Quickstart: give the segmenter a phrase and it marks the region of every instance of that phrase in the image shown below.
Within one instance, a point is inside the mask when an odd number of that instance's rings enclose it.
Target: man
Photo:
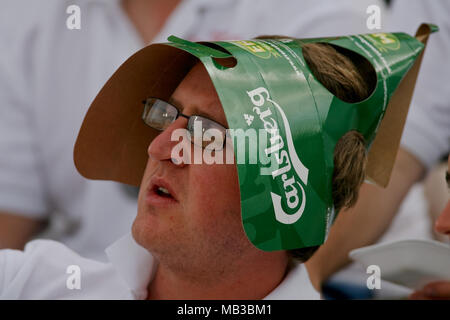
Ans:
[[[128,235],[106,250],[111,263],[105,264],[83,259],[65,247],[51,241],[33,241],[24,251],[3,251],[0,256],[0,270],[5,270],[0,290],[5,298],[72,298],[203,299],[207,298],[284,299],[315,298],[305,268],[289,259],[291,250],[310,256],[309,248],[322,244],[332,221],[333,206],[346,206],[353,199],[362,180],[361,175],[348,179],[341,174],[348,161],[364,162],[360,153],[353,154],[354,146],[362,146],[362,155],[373,140],[384,111],[382,98],[391,95],[382,84],[381,69],[374,69],[370,61],[374,55],[355,54],[359,45],[366,50],[376,50],[365,41],[377,41],[377,35],[367,35],[364,41],[356,36],[351,37],[315,39],[330,44],[290,39],[219,42],[209,46],[171,37],[172,43],[144,48],[126,61],[104,86],[89,109],[79,134],[74,154],[75,163],[81,174],[93,179],[111,179],[141,186],[138,202],[138,214],[133,225],[133,238]],[[275,152],[278,166],[274,162],[253,164],[245,162],[191,163],[184,161],[186,153],[206,152],[205,140],[196,141],[196,122],[215,129],[213,154],[216,160],[221,160],[232,145],[239,161],[239,139],[235,146],[226,129],[255,128],[270,131],[269,146],[261,149],[268,155]],[[402,50],[384,55],[394,77],[389,81],[391,90],[396,90],[402,72],[407,80],[415,75],[408,72],[424,45],[408,35],[391,35],[402,39]],[[375,81],[364,90],[343,90],[347,95],[339,94],[356,72],[358,79],[367,78]],[[65,266],[82,268],[83,279],[71,283],[61,271]],[[333,199],[334,185],[339,180],[352,182],[339,200]],[[191,138],[180,141],[172,138],[178,129]],[[342,81],[326,76],[332,67],[331,74],[341,70]],[[173,152],[181,144],[183,153],[179,160]],[[327,61],[322,71],[311,62]],[[334,62],[340,61],[349,68],[336,67]],[[139,103],[146,96],[145,104],[141,121],[142,107]],[[383,125],[389,127],[390,116],[386,116]],[[407,106],[402,98],[399,108]],[[320,114],[329,120],[322,123]],[[71,292],[68,287],[82,288]],[[360,119],[353,124],[349,119]]]
[[[429,283],[421,289],[411,294],[410,299],[421,300],[446,299],[450,299],[450,281],[439,281],[437,282]],[[437,232],[442,234],[445,236],[450,236],[450,199],[446,206],[440,215],[435,223],[434,227]],[[450,191],[450,155],[448,161],[448,166],[445,178],[447,183],[448,188]]]

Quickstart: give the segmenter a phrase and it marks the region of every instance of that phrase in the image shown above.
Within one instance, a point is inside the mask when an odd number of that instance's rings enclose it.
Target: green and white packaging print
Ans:
[[[369,154],[369,166],[380,159],[379,145],[391,144],[393,159],[389,159],[389,164],[393,164],[406,114],[395,117],[396,108],[407,110],[428,34],[438,29],[434,25],[422,25],[417,34],[424,35],[423,40],[403,33],[384,33],[312,39],[263,39],[243,41],[224,41],[205,43],[194,43],[174,37],[169,38],[170,43],[150,45],[129,58],[107,82],[92,104],[78,136],[74,156],[77,169],[86,177],[93,179],[105,179],[138,185],[147,161],[146,149],[149,143],[157,134],[144,125],[136,122],[142,111],[139,102],[149,96],[164,99],[169,97],[197,58],[205,67],[213,83],[222,104],[230,129],[263,131],[268,135],[259,153],[263,159],[254,163],[237,161],[243,226],[248,238],[256,247],[266,251],[295,249],[319,245],[325,241],[330,226],[335,218],[332,195],[333,154],[336,143],[347,131],[356,130],[364,136]],[[375,73],[372,92],[366,100],[355,103],[348,103],[334,96],[313,76],[302,55],[302,45],[312,42],[324,42],[347,51],[370,64]],[[378,171],[389,179],[390,171],[384,173],[376,168],[367,175],[377,183]],[[389,134],[384,140],[397,140],[396,144],[389,141],[377,141],[382,132]],[[397,138],[391,139],[390,128],[397,130]],[[121,158],[113,158],[110,154],[120,154]],[[371,161],[371,152],[375,154],[376,161]],[[255,143],[250,136],[246,143]]]
[[[228,56],[205,45],[189,42],[173,37],[169,38],[171,45],[195,55],[205,66],[212,80],[222,104],[231,130],[244,129],[267,130],[269,141],[264,154],[275,157],[278,167],[269,174],[260,174],[273,164],[264,164],[237,163],[240,188],[243,226],[250,241],[258,248],[268,251],[315,246],[323,243],[333,219],[333,202],[331,191],[333,168],[333,151],[338,140],[348,131],[356,130],[362,133],[369,147],[374,138],[391,96],[424,47],[420,41],[404,33],[384,33],[339,37],[298,40],[294,39],[267,39],[243,41],[215,42],[213,43],[229,52],[236,60],[236,66],[223,68],[214,58],[227,58]],[[366,58],[375,68],[377,79],[376,87],[368,99],[358,103],[347,103],[332,95],[311,73],[303,57],[302,44],[310,42],[324,42],[353,51]]]

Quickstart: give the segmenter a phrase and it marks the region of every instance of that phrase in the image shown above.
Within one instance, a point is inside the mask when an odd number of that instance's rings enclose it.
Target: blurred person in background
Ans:
[[[437,281],[426,285],[420,290],[414,292],[410,297],[412,299],[424,300],[443,299],[450,299],[450,281]],[[437,219],[434,226],[436,232],[446,237],[450,237],[450,199],[446,205],[442,212]],[[446,181],[447,191],[450,192],[450,155],[447,162],[447,169],[444,175],[441,176],[441,180]]]
[[[34,237],[48,237],[62,242],[83,256],[105,260],[104,248],[129,229],[136,212],[136,191],[116,183],[84,180],[76,171],[73,163],[72,149],[84,115],[95,95],[117,67],[134,52],[152,42],[164,42],[172,34],[191,40],[214,40],[251,38],[260,34],[282,34],[297,37],[366,33],[367,7],[376,3],[383,9],[382,3],[374,1],[320,1],[224,0],[220,1],[198,0],[76,0],[66,1],[58,0],[40,1],[3,1],[0,16],[0,248],[23,248],[24,244]],[[81,11],[80,30],[65,27],[70,14],[65,11],[71,5],[78,5]]]
[[[441,162],[431,170],[424,181],[424,193],[427,200],[427,210],[429,217],[431,221],[435,221],[439,216],[444,209],[447,204],[449,198],[449,194],[447,185],[446,181],[441,178],[446,175],[447,169],[447,163],[448,155],[443,158]],[[433,235],[433,238],[439,241],[444,242],[450,243],[448,237],[444,234],[437,232],[430,222],[431,231]]]
[[[341,212],[331,230],[326,242],[306,264],[310,272],[312,282],[317,290],[329,278],[337,275],[336,272],[347,266],[349,262],[348,254],[351,250],[381,241],[405,238],[431,238],[423,193],[419,193],[411,189],[415,184],[422,181],[428,171],[438,164],[440,159],[450,151],[450,95],[447,78],[450,73],[450,64],[448,60],[450,53],[450,23],[448,19],[450,12],[450,2],[444,0],[428,2],[418,0],[412,1],[397,0],[392,3],[388,32],[400,30],[409,33],[413,33],[418,24],[425,21],[438,25],[440,30],[429,42],[419,75],[396,161],[389,184],[385,189],[369,184],[364,184],[360,191],[360,195],[355,207]],[[414,192],[412,205],[405,209],[403,223],[391,223],[396,218],[405,198],[409,191]]]

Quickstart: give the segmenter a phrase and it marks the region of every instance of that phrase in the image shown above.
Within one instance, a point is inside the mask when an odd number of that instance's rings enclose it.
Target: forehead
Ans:
[[[221,123],[226,123],[225,115],[219,98],[212,82],[205,68],[202,63],[197,63],[190,71],[182,81],[172,95],[170,101],[184,113],[190,115],[195,114],[205,116]]]

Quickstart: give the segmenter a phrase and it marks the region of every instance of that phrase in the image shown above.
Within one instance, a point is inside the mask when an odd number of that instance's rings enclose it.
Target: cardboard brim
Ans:
[[[380,186],[385,187],[388,185],[399,147],[404,126],[413,94],[417,78],[429,35],[432,31],[430,25],[426,24],[422,24],[417,31],[415,37],[425,45],[423,50],[401,82],[390,100],[383,119],[378,130],[376,137],[368,153],[368,161],[366,169],[366,178]]]
[[[157,44],[143,48],[132,56],[114,73],[101,90],[91,105],[82,124],[74,149],[74,159],[75,165],[80,174],[89,179],[100,180],[111,180],[132,185],[139,186],[145,169],[148,158],[147,150],[150,143],[159,132],[147,126],[142,120],[143,105],[142,101],[149,97],[156,97],[167,100],[198,59],[184,51],[167,45]]]

